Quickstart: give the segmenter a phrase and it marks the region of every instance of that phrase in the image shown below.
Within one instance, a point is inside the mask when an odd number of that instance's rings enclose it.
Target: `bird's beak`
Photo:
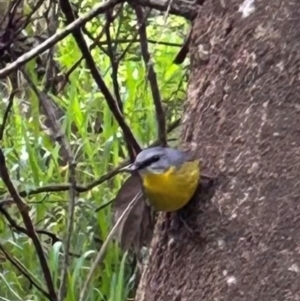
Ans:
[[[130,173],[136,170],[137,170],[137,166],[133,163],[131,164],[130,164],[124,167],[119,170],[121,172],[128,172]]]

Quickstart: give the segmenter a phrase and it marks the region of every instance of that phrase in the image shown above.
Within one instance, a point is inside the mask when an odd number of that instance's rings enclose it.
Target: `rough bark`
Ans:
[[[201,157],[206,168],[219,175],[219,183],[212,198],[205,203],[200,192],[187,210],[187,222],[196,234],[192,238],[183,226],[175,240],[164,230],[158,228],[152,248],[148,267],[144,273],[136,301],[171,301],[270,300],[300,300],[300,95],[300,0],[292,0],[228,1],[211,0],[205,2],[195,22],[191,44],[191,74],[183,126],[182,140],[197,156]],[[247,3],[252,4],[247,8],[240,5]]]

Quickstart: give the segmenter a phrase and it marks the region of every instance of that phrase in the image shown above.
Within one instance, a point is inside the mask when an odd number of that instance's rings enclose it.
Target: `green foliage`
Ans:
[[[100,177],[127,158],[127,152],[122,133],[84,62],[79,65],[70,75],[67,84],[62,91],[48,91],[48,95],[62,112],[59,116],[62,131],[70,145],[77,164],[76,175],[78,184],[85,185]],[[25,83],[14,101],[13,109],[10,115],[2,144],[10,176],[18,191],[28,191],[38,187],[55,183],[60,184],[68,182],[68,168],[62,157],[60,146],[52,137],[37,96]],[[130,44],[128,50],[120,62],[118,73],[119,90],[124,109],[125,118],[139,143],[144,147],[157,139],[157,125],[151,89],[147,80],[147,71],[141,55],[140,45],[136,35],[136,18],[130,7],[124,7],[123,11],[111,26],[110,32],[117,54],[121,55]],[[68,284],[67,301],[77,300],[95,254],[111,229],[112,216],[110,206],[96,213],[97,207],[113,199],[124,180],[123,176],[118,176],[78,196],[76,200],[75,219],[71,241],[71,254],[67,280]],[[156,12],[151,14],[147,21],[148,44],[167,118],[168,124],[180,117],[186,88],[186,77],[184,68],[171,64],[180,47],[164,45],[160,42],[181,44],[187,27],[186,21],[178,17],[164,16]],[[124,301],[132,289],[133,269],[130,257],[127,253],[123,254],[116,243],[112,243],[109,247],[104,260],[94,276],[92,285],[86,300],[100,301]],[[67,191],[35,194],[25,198],[26,203],[30,205],[30,216],[37,229],[45,229],[60,238],[64,237],[68,213],[66,209],[69,201],[69,195]],[[0,225],[1,238],[0,244],[30,275],[38,285],[47,291],[41,268],[32,241],[24,234],[10,228],[5,218],[1,214]],[[47,300],[6,258],[0,249],[0,300]],[[61,74],[66,74],[81,57],[81,52],[71,35],[55,46],[54,61]],[[62,243],[58,241],[53,244],[48,235],[39,234],[51,272],[56,290],[59,290],[62,262]],[[108,88],[113,91],[112,69],[110,59],[99,46],[92,50],[93,57]],[[105,19],[100,16],[85,25],[85,29],[94,37],[98,36],[105,25]],[[31,61],[26,66],[26,70],[37,87],[42,90],[47,79],[36,75],[36,61]],[[23,226],[20,214],[14,205],[8,205],[4,207],[17,223]],[[81,2],[79,14],[88,10],[97,3],[90,0]],[[106,35],[99,39],[99,44],[107,50]],[[3,200],[6,187],[0,181],[0,193]],[[37,32],[32,28],[34,24],[28,24],[27,32]],[[0,106],[3,113],[7,103],[2,101]],[[64,27],[63,19],[59,19],[60,28]],[[89,46],[92,41],[86,36]]]

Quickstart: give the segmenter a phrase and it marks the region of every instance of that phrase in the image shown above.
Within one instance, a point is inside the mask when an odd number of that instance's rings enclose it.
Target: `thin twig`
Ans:
[[[55,95],[57,92],[57,87],[56,89],[57,81],[54,75],[57,73],[55,69],[57,69],[56,67],[56,63],[54,57],[55,51],[55,47],[51,47],[48,52],[46,62],[45,73],[44,86],[43,90],[46,94],[49,90]],[[49,5],[48,13],[47,13],[49,20],[48,18],[47,35],[49,36],[54,35],[57,30],[59,26],[58,22],[59,16],[57,9],[58,4],[54,2],[50,2]]]
[[[32,240],[36,250],[47,285],[49,292],[49,299],[55,301],[56,299],[56,293],[53,284],[52,279],[48,265],[46,260],[44,254],[41,244],[37,236],[33,225],[28,213],[28,208],[21,198],[14,186],[9,176],[4,155],[2,150],[0,147],[0,175],[2,179],[18,208],[20,212],[28,233],[28,235]],[[9,103],[4,115],[3,122],[1,126],[0,132],[1,140],[3,139],[4,131],[9,112],[13,104],[14,92],[12,92],[9,98]]]
[[[37,46],[21,56],[13,62],[9,64],[4,68],[0,70],[0,78],[6,76],[26,63],[43,52],[52,47],[57,43],[62,40],[76,29],[83,25],[87,22],[95,17],[99,14],[104,12],[108,9],[112,8],[117,4],[124,0],[110,0],[103,3],[90,10],[89,12],[68,25],[65,29],[55,34]]]
[[[77,184],[74,189],[75,189],[77,193],[83,193],[93,189],[94,188],[109,180],[118,174],[120,169],[124,167],[129,164],[128,160],[123,161],[120,165],[116,167],[106,174],[102,175],[101,177],[90,183],[85,185],[81,185]],[[24,190],[19,192],[19,193],[21,197],[25,197],[34,195],[42,193],[59,192],[67,191],[71,188],[69,183],[65,183],[63,184],[51,184],[39,187],[29,190]],[[172,131],[180,125],[181,118],[177,119],[177,120],[170,124],[168,128],[168,132]],[[159,145],[159,141],[158,140],[153,143],[149,146],[155,146]]]
[[[7,122],[10,111],[13,105],[13,102],[16,91],[12,91],[9,97],[8,104],[5,111],[3,118],[3,121],[0,128],[0,141],[4,140],[3,139],[6,123]]]
[[[33,243],[37,253],[44,276],[49,292],[50,300],[55,301],[57,300],[57,298],[52,279],[50,271],[44,253],[43,249],[36,233],[33,225],[31,220],[29,216],[29,210],[27,205],[23,201],[14,186],[11,180],[8,172],[4,155],[2,150],[0,147],[0,174],[4,183],[6,186],[11,196],[16,204],[21,215],[25,226],[28,232],[28,235],[31,239]]]
[[[162,146],[167,146],[166,129],[166,125],[165,114],[163,109],[159,90],[155,70],[154,72],[153,63],[150,57],[147,41],[146,26],[144,22],[144,16],[143,9],[138,5],[134,7],[139,25],[139,31],[141,50],[143,58],[147,72],[147,76],[150,84],[152,95],[155,107],[157,120],[158,124],[158,135],[160,142]]]
[[[5,200],[0,203],[0,211],[2,214],[6,219],[9,224],[9,226],[17,232],[22,233],[28,236],[29,236],[28,233],[27,229],[17,224],[17,223],[4,207],[5,205],[6,204],[10,202],[10,200]],[[47,230],[43,229],[36,229],[36,233],[41,234],[47,235],[51,240],[51,245],[52,245],[59,241],[62,241],[57,235]],[[72,252],[69,252],[70,256],[76,257],[80,257],[81,256],[80,254],[76,254]]]
[[[117,59],[116,58],[116,54],[115,50],[111,41],[110,26],[113,21],[112,14],[111,10],[106,13],[106,23],[104,27],[105,28],[106,38],[108,42],[107,46],[108,54],[110,61],[112,70],[111,79],[112,77],[113,88],[117,103],[121,112],[123,113],[123,105],[120,94],[120,88],[118,80],[118,73],[119,63]],[[119,22],[119,23],[119,26],[123,23]]]
[[[139,40],[137,40],[137,38],[139,34],[140,26],[144,25],[147,19],[150,14],[151,11],[149,10],[147,14],[144,17],[143,22],[139,25],[138,29],[134,34],[132,39],[128,44],[122,53],[119,57],[118,59],[118,63],[120,63],[121,59],[122,61],[123,59],[131,46],[132,46],[133,43],[137,41],[139,42]]]
[[[193,20],[196,16],[197,15],[197,11],[195,8],[195,1],[177,0],[178,1],[162,0],[129,0],[128,2],[133,5],[139,5],[143,7],[149,7],[149,8],[164,12],[168,10],[170,14],[174,14],[174,15],[183,17],[189,20]],[[172,3],[170,6],[170,2]]]
[[[141,40],[136,38],[128,39],[119,39],[115,38],[117,39],[113,39],[110,41],[106,40],[97,42],[102,46],[104,45],[108,45],[110,43],[116,44],[135,43],[139,43],[140,41]],[[168,46],[173,47],[182,47],[182,44],[169,42],[156,40],[151,39],[147,39],[147,42],[151,44]],[[146,15],[145,18],[146,20]]]
[[[36,95],[39,101],[39,102],[43,108],[46,116],[48,117],[49,125],[55,140],[57,141],[62,148],[67,162],[72,162],[73,160],[73,156],[72,156],[70,148],[65,138],[63,133],[62,133],[59,121],[57,121],[55,112],[54,107],[52,101],[47,95],[47,94],[42,91],[39,91],[39,90],[34,83],[29,75],[23,70],[22,70],[24,77],[33,91]]]
[[[116,57],[116,47],[113,47],[113,44],[111,43],[110,26],[113,22],[113,20],[112,11],[109,10],[106,14],[106,23],[104,27],[106,35],[107,41],[110,42],[107,46],[107,53],[111,63],[112,72],[111,75],[113,85],[113,89],[117,104],[121,113],[123,114],[123,105],[120,93],[120,88],[118,80],[118,76],[119,62]],[[125,136],[125,141],[127,149],[129,156],[133,162],[136,155],[135,151],[134,150],[129,142]],[[120,19],[119,23],[119,27],[117,30],[117,36],[120,29],[122,23]]]
[[[58,301],[64,301],[67,290],[67,279],[69,263],[69,252],[71,243],[71,239],[73,231],[74,221],[74,215],[76,195],[75,186],[76,188],[76,165],[74,161],[69,162],[69,184],[70,182],[69,197],[70,195],[68,210],[67,225],[67,229],[64,236],[64,248],[63,265],[61,273],[61,282],[58,294]]]
[[[0,249],[3,253],[8,261],[27,279],[32,286],[33,286],[43,294],[47,299],[51,300],[50,297],[50,295],[41,287],[34,281],[30,275],[30,273],[21,265],[7,252],[2,244],[0,244]]]
[[[100,46],[108,45],[111,43],[115,44],[116,46],[119,44],[127,43],[128,45],[118,59],[118,63],[122,60],[124,56],[127,52],[129,48],[133,43],[140,42],[137,38],[138,32],[136,34],[132,39],[112,39],[111,41],[105,40],[107,41],[100,41],[103,35],[105,30],[105,26],[103,26],[102,30],[95,39],[89,32],[88,32],[84,26],[83,25],[82,30],[93,42],[89,47],[90,50],[94,49],[96,46],[100,47],[102,51],[103,51],[107,54],[108,53],[102,49],[104,48]],[[61,86],[58,92],[62,91],[68,82],[68,80],[70,76],[76,69],[80,64],[84,58],[82,55],[78,60],[66,73],[64,76],[64,81]],[[175,47],[182,47],[182,44],[174,43],[163,41],[159,41],[151,39],[148,39],[147,42],[149,43],[168,46]],[[113,21],[115,20],[120,13],[121,9],[121,7],[115,14],[113,17]],[[146,20],[147,16],[145,16]]]
[[[50,123],[51,130],[64,151],[65,156],[66,155],[69,168],[69,201],[68,210],[67,225],[63,241],[64,245],[63,264],[61,275],[61,283],[60,288],[58,294],[58,299],[59,301],[64,299],[66,293],[67,275],[68,268],[69,264],[69,253],[71,238],[73,231],[74,215],[76,195],[76,164],[72,152],[68,143],[64,135],[61,130],[61,126],[56,118],[51,101],[44,92],[38,90],[38,89],[24,70],[23,69],[23,73],[25,78],[35,93],[41,104],[42,105]]]
[[[44,1],[45,0],[39,0],[35,5],[28,15],[27,15],[25,20],[22,22],[22,26],[20,26],[16,32],[14,34],[15,37],[12,37],[14,38],[18,36],[22,31],[23,30],[33,21],[32,19],[33,15],[37,12],[42,5]],[[5,46],[11,47],[11,45],[14,40],[12,39],[12,40],[7,42]]]
[[[74,29],[78,28],[99,14],[104,12],[108,9],[112,8],[117,4],[123,2],[123,0],[110,0],[106,2],[97,6],[81,17],[80,17],[66,27],[66,28],[52,36],[31,50],[21,56],[16,60],[2,69],[0,69],[0,78],[6,76],[35,57],[42,53],[53,46],[57,43],[62,40],[71,33]],[[194,7],[194,6],[192,1],[190,5],[187,1],[182,1],[181,4],[180,0],[177,6],[175,2],[170,9],[170,13],[176,15],[183,16],[191,20],[195,17],[197,12]],[[161,11],[165,11],[168,7],[169,0],[135,0],[134,3],[160,10]]]
[[[101,48],[103,51],[102,42],[101,40],[105,31],[105,27],[103,27],[101,31],[95,39],[92,35],[91,35],[89,31],[86,30],[85,26],[82,26],[82,30],[93,42],[89,47],[90,51],[94,49],[96,46],[101,47]],[[82,55],[81,58],[79,58],[77,62],[74,63],[74,64],[67,72],[64,76],[64,81],[61,86],[59,90],[59,92],[62,91],[68,82],[68,80],[70,76],[76,69],[80,64],[83,60],[84,58]],[[116,19],[119,14],[121,10],[120,8],[115,14],[112,19]]]
[[[189,51],[190,43],[192,35],[192,28],[191,28],[188,33],[182,46],[180,50],[177,54],[174,60],[173,59],[173,63],[178,65],[183,63]]]
[[[132,132],[129,127],[125,121],[121,111],[116,101],[110,92],[100,74],[96,66],[93,58],[91,54],[84,38],[79,28],[76,28],[72,33],[76,42],[84,57],[88,67],[90,70],[92,75],[100,90],[104,96],[107,102],[109,108],[119,125],[123,132],[124,138],[128,145],[130,145],[135,155],[139,153],[141,149]],[[60,5],[62,10],[66,17],[68,23],[73,22],[74,17],[69,1],[60,1]],[[134,155],[130,158],[132,162],[134,159]]]
[[[113,39],[110,41],[116,45],[121,44],[128,44],[123,52],[118,59],[120,62],[128,51],[129,47],[134,43],[140,42],[140,40],[135,38],[131,39]],[[79,66],[83,59],[83,55],[77,62],[75,62],[73,66],[68,70],[64,76],[64,82],[60,88],[58,92],[62,91],[66,85],[70,76],[76,69]],[[147,42],[152,44],[169,46],[174,47],[182,47],[182,44],[167,42],[163,41],[159,41],[151,39],[147,39]],[[107,40],[105,41],[98,41],[97,44],[93,42],[90,47],[90,50],[94,49],[97,46],[102,46],[110,44]],[[86,34],[88,33],[84,30],[82,31]],[[136,36],[138,35],[138,31],[135,35]],[[103,29],[104,31],[104,26]]]
[[[86,185],[79,185],[77,184],[74,189],[78,193],[83,193],[88,191],[92,189],[110,179],[120,172],[118,170],[125,166],[130,162],[126,161],[125,161],[116,168],[115,168],[106,174],[105,174],[96,180]],[[66,183],[62,184],[51,184],[29,190],[24,190],[19,193],[23,197],[39,194],[41,193],[58,192],[68,191],[70,188],[70,184]]]

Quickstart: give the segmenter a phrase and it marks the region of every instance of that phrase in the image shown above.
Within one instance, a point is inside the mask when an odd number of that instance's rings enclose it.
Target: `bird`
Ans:
[[[122,171],[133,173],[134,172],[138,172],[142,180],[144,191],[149,203],[156,211],[169,212],[177,211],[185,206],[191,199],[195,193],[200,181],[200,159],[191,160],[187,153],[177,149],[166,147],[157,146],[144,149],[137,155],[133,163],[123,168]]]

